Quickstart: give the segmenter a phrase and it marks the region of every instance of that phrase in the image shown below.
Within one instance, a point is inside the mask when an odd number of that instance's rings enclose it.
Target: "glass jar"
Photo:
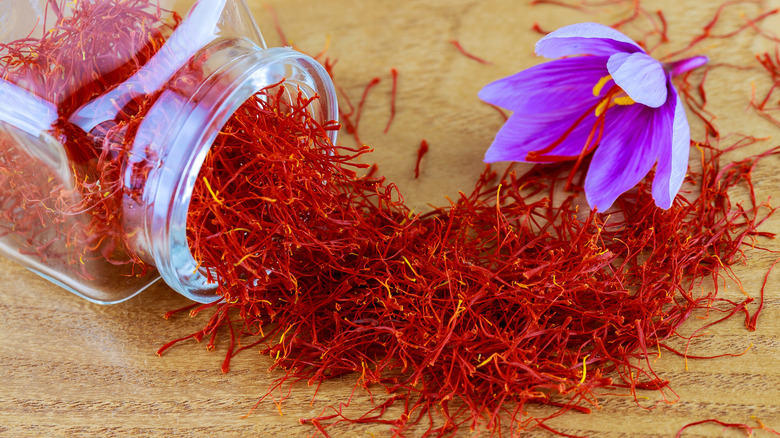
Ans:
[[[221,128],[244,102],[274,84],[315,99],[308,109],[318,121],[337,120],[337,102],[333,85],[325,69],[312,58],[288,48],[267,48],[245,0],[203,0],[187,2],[168,0],[0,0],[0,161],[0,252],[40,275],[95,303],[117,303],[132,297],[161,277],[176,291],[193,300],[206,303],[217,299],[214,286],[194,259],[187,242],[186,227],[190,197],[202,163]]]

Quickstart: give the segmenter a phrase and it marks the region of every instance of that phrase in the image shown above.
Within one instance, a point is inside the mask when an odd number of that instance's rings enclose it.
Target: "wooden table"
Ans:
[[[312,404],[313,389],[299,384],[279,411],[273,403],[262,403],[251,415],[243,417],[279,374],[267,371],[271,360],[250,351],[235,357],[229,375],[219,371],[224,349],[209,352],[201,345],[186,342],[160,358],[154,353],[164,342],[201,328],[203,320],[164,320],[162,314],[188,302],[161,283],[125,303],[111,306],[93,305],[4,259],[0,263],[0,437],[39,436],[278,436],[308,436],[314,429],[298,422],[299,418],[316,416],[325,406],[343,401],[354,383],[349,378],[325,384]],[[502,120],[494,110],[480,103],[475,94],[484,84],[539,62],[531,52],[538,35],[530,29],[537,22],[546,30],[578,21],[614,22],[621,8],[599,8],[593,13],[546,5],[533,7],[521,0],[408,0],[403,2],[275,0],[271,2],[287,35],[301,51],[316,53],[329,44],[328,55],[339,60],[335,77],[353,99],[359,98],[364,86],[376,75],[383,80],[370,94],[361,123],[362,140],[376,148],[373,158],[382,173],[396,183],[418,212],[470,188],[482,170],[481,157]],[[698,353],[740,352],[753,345],[743,356],[689,362],[665,353],[653,366],[671,381],[680,401],[649,411],[637,407],[629,397],[606,397],[592,415],[573,413],[549,423],[568,433],[600,437],[671,437],[686,423],[712,418],[733,422],[756,424],[752,416],[780,430],[780,273],[773,273],[766,292],[766,307],[756,332],[747,332],[740,317],[712,328]],[[778,129],[747,108],[752,82],[765,87],[767,76],[760,71],[723,68],[713,70],[708,81],[709,108],[719,116],[717,123],[723,132],[741,131],[758,136],[776,135]],[[646,10],[664,9],[672,42],[688,40],[713,14],[718,3],[693,0],[645,1]],[[710,41],[701,47],[717,63],[749,64],[757,52],[773,49],[772,44],[749,31],[730,39]],[[736,268],[747,293],[757,297],[763,278],[775,256],[751,250],[747,264]],[[780,183],[777,158],[764,161],[755,172],[758,197],[774,195]],[[269,11],[260,0],[249,1],[270,46],[280,44]],[[391,68],[399,70],[398,114],[388,134],[381,133],[388,118]],[[751,5],[726,8],[723,29],[735,28],[758,9]],[[352,426],[332,431],[334,436],[388,436],[387,429],[375,426]],[[742,432],[711,425],[690,429],[683,436],[743,436]],[[431,144],[430,153],[423,159],[420,179],[413,178],[417,149],[423,138]],[[459,40],[465,48],[494,63],[486,66],[463,56],[448,41]],[[355,395],[355,413],[368,406],[366,394]],[[723,290],[725,296],[743,297],[732,283]],[[780,232],[780,222],[776,217],[763,230]],[[764,22],[765,28],[780,28],[777,17]],[[764,0],[768,7],[779,7],[778,0]],[[771,248],[780,250],[780,242],[769,242]],[[528,436],[547,436],[538,429]],[[770,436],[765,430],[755,436]]]

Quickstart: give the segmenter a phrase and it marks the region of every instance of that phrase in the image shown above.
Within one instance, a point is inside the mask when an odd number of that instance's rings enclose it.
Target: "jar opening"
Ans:
[[[303,178],[319,179],[317,171],[302,163],[292,149],[316,148],[326,155],[331,146],[330,133],[336,127],[326,122],[324,126],[313,117],[319,106],[318,96],[310,97],[293,85],[282,82],[264,89],[252,96],[239,107],[221,129],[201,165],[190,199],[187,221],[187,238],[191,254],[207,284],[222,288],[220,295],[230,295],[230,289],[236,281],[260,283],[269,281],[275,270],[273,259],[267,256],[270,251],[292,253],[298,236],[291,236],[287,225],[292,220],[300,220],[305,214],[285,215],[285,208],[279,208],[280,204],[294,204],[298,196],[291,187],[291,180]]]
[[[326,70],[311,58],[289,49],[266,49],[253,54],[221,71],[217,75],[229,78],[227,88],[218,80],[213,81],[216,85],[193,97],[186,118],[178,123],[177,134],[171,143],[171,152],[167,156],[170,168],[163,162],[163,173],[178,174],[177,181],[159,179],[155,197],[162,202],[154,204],[151,220],[151,241],[163,242],[151,249],[160,273],[169,285],[187,297],[199,302],[211,302],[223,296],[216,293],[221,280],[214,265],[223,259],[211,253],[207,258],[205,249],[217,238],[231,244],[227,248],[237,251],[240,238],[249,239],[247,224],[242,225],[241,220],[248,211],[262,210],[264,203],[285,202],[254,194],[253,179],[267,164],[266,160],[284,156],[283,151],[269,152],[262,149],[283,134],[291,136],[286,148],[301,147],[294,140],[306,137],[299,132],[290,131],[292,121],[305,119],[305,130],[322,130],[316,137],[322,141],[318,148],[334,144],[337,124],[328,122],[337,119],[335,91]],[[258,242],[246,242],[245,252],[233,262],[235,268],[257,257],[252,250],[270,242],[255,233],[250,236]],[[247,270],[242,281],[253,281],[250,277],[263,276],[269,268]],[[237,205],[226,205],[226,194],[244,196]],[[168,207],[164,215],[158,214],[158,207],[167,203]],[[186,158],[177,157],[176,151],[189,151]],[[230,219],[219,215],[228,211],[236,215]],[[218,270],[231,269],[223,263]]]

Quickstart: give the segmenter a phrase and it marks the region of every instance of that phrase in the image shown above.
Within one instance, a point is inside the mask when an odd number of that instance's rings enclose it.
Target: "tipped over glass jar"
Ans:
[[[270,87],[282,87],[297,95],[317,97],[307,109],[321,122],[337,119],[337,101],[333,85],[326,70],[314,59],[289,48],[267,48],[245,0],[203,0],[186,2],[171,0],[0,0],[0,119],[0,252],[53,282],[95,303],[116,303],[131,298],[161,278],[176,291],[193,300],[206,303],[218,299],[213,284],[191,254],[186,235],[189,201],[201,166],[218,133],[243,103]]]

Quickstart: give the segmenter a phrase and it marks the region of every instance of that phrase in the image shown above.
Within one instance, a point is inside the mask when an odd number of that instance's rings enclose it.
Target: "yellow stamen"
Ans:
[[[583,359],[582,363],[583,363],[581,380],[580,382],[581,384],[585,382],[586,379],[587,369],[586,361],[589,357],[589,355],[586,355]]]
[[[609,95],[602,99],[602,100],[596,108],[595,111],[595,116],[599,117],[604,114],[606,110],[615,105],[624,106],[632,105],[636,103],[632,98],[626,95],[621,91],[619,96],[609,99]]]
[[[418,277],[419,276],[414,269],[412,265],[409,261],[405,256],[402,256],[405,262],[409,267],[412,271],[415,276],[415,277]],[[416,282],[416,278],[411,281]]]
[[[236,267],[240,265],[249,258],[252,257],[257,257],[257,255],[253,254],[248,254],[246,255],[236,263],[234,263],[234,267],[235,265]]]
[[[479,368],[486,365],[491,362],[494,358],[499,357],[498,353],[493,353],[493,354],[476,366],[476,368]]]
[[[600,102],[595,111],[595,113],[596,117],[600,117],[606,110],[608,106],[609,102],[609,99],[605,99]]]
[[[213,198],[219,205],[223,205],[222,199],[221,201],[218,196],[218,192],[215,193],[215,192],[212,188],[207,178],[204,175],[203,180],[206,185],[207,190],[209,191]]]
[[[608,81],[612,79],[611,75],[607,75],[603,77],[602,77],[598,82],[593,88],[593,95],[597,97],[601,94],[601,92]]]

